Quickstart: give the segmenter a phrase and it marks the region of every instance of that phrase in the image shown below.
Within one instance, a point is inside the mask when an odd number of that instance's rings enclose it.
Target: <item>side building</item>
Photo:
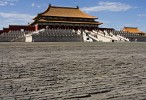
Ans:
[[[130,42],[146,42],[146,33],[145,33],[141,31],[136,27],[125,27],[120,31],[114,31],[113,33],[116,35],[118,35],[128,38]]]
[[[24,42],[25,40],[25,35],[30,33],[34,31],[35,31],[35,27],[34,26],[26,25],[9,25],[9,27],[7,28],[3,28],[3,30],[0,30],[0,42],[16,42],[14,41]]]

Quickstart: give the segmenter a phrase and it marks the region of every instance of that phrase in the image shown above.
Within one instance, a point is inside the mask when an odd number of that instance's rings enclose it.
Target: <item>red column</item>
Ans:
[[[35,27],[35,31],[39,30],[38,29],[38,24],[36,24]]]

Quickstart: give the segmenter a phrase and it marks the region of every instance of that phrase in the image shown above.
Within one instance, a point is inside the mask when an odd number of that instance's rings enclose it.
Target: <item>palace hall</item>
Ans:
[[[109,28],[101,27],[99,26],[104,23],[98,21],[98,17],[87,14],[85,12],[81,11],[79,7],[68,7],[52,6],[50,3],[48,7],[44,12],[39,13],[33,18],[33,22],[27,25],[11,25],[10,24],[8,28],[3,28],[3,30],[0,30],[0,42],[146,42],[146,37],[145,33],[141,31],[136,27],[125,27],[121,30],[119,31],[113,28]]]
[[[102,23],[94,20],[98,19],[97,17],[91,16],[81,11],[78,6],[76,8],[70,7],[62,7],[52,6],[50,4],[46,11],[43,12],[38,14],[33,20],[35,21],[30,25],[35,26],[36,30],[43,29],[41,28],[46,28],[46,26],[50,28],[60,28],[64,29],[68,28],[73,29],[97,29],[99,25],[103,24]]]

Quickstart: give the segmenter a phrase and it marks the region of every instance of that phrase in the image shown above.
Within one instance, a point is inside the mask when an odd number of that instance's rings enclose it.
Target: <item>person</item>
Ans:
[[[46,29],[48,29],[48,26],[46,26]]]

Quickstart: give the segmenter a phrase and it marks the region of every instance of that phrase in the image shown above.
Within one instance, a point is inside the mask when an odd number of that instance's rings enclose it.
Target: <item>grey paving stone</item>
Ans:
[[[0,100],[145,100],[146,96],[146,44],[144,43],[0,43]]]

